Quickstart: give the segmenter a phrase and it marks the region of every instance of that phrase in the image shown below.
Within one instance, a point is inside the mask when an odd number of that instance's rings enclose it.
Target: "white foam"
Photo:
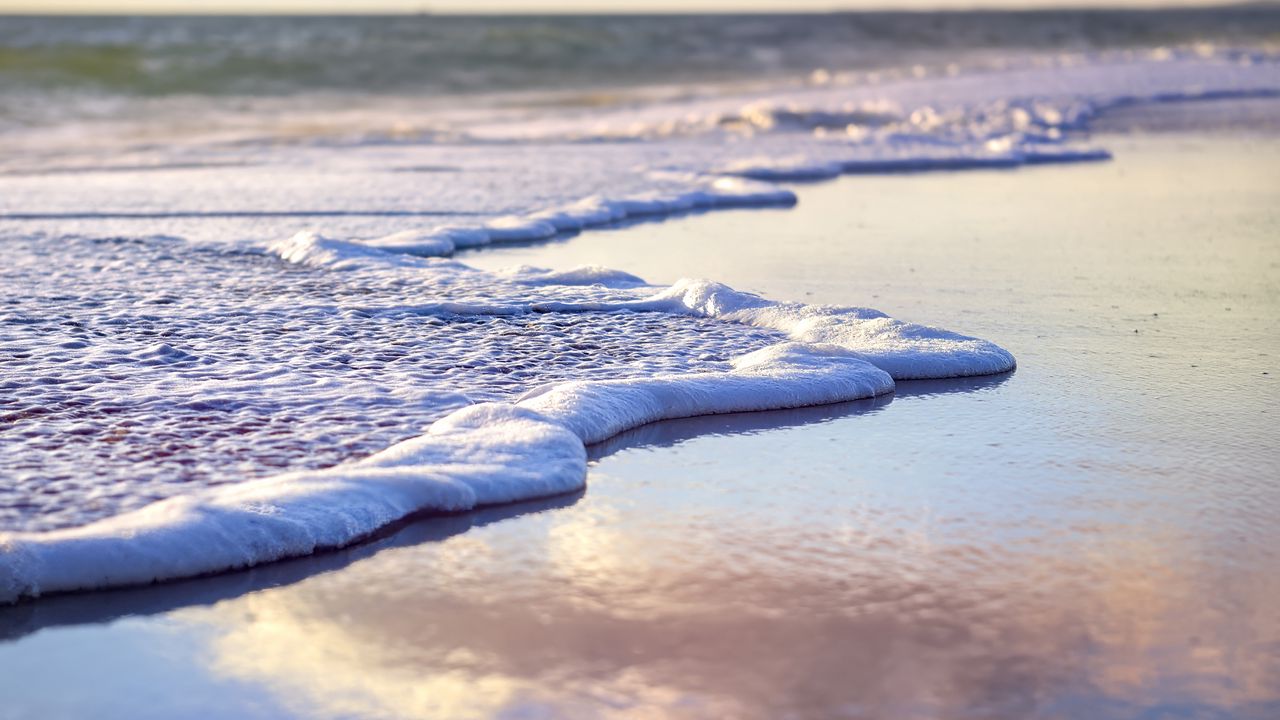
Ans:
[[[796,342],[835,345],[857,353],[898,380],[961,377],[1006,372],[1017,366],[1011,353],[987,341],[928,326],[896,320],[872,309],[811,305],[773,301],[708,280],[683,279],[649,297],[626,300],[527,302],[514,307],[447,305],[457,313],[566,312],[605,312],[623,310],[689,314],[784,332]],[[605,268],[586,266],[566,271],[553,271],[527,267],[510,268],[500,276],[524,285],[597,285],[614,288],[633,288],[645,285],[639,277]],[[367,248],[324,240],[305,232],[276,248],[282,257],[347,269],[379,259]],[[387,262],[400,264],[388,253]]]
[[[412,266],[416,264],[412,258],[392,259],[393,254],[426,257],[451,255],[455,250],[480,247],[496,244],[543,240],[560,233],[601,226],[630,218],[651,218],[672,215],[697,209],[783,205],[794,204],[796,197],[792,191],[772,184],[736,177],[707,176],[690,173],[654,172],[656,180],[676,185],[679,190],[651,191],[613,198],[591,196],[563,206],[521,215],[506,215],[479,225],[444,225],[425,230],[407,230],[369,239],[341,239],[325,237],[312,230],[300,232],[285,240],[268,243],[267,250],[291,262],[339,270],[349,270],[374,264]]]
[[[431,256],[497,243],[535,240],[634,218],[660,217],[697,209],[795,203],[795,195],[776,182],[833,177],[837,173],[1001,167],[1030,163],[1105,159],[1106,151],[1065,140],[1100,111],[1133,103],[1280,93],[1280,67],[1270,60],[1246,64],[1177,58],[1091,61],[940,80],[826,86],[765,98],[712,98],[609,111],[589,118],[552,116],[512,127],[470,127],[472,140],[658,138],[652,143],[549,144],[535,152],[514,152],[500,143],[351,149],[350,157],[314,147],[284,149],[275,171],[235,175],[239,183],[262,183],[263,200],[236,183],[234,199],[250,198],[242,224],[217,226],[199,213],[227,208],[229,184],[213,171],[172,183],[156,182],[156,174],[103,173],[65,193],[65,179],[0,177],[0,211],[48,208],[61,233],[70,221],[57,215],[85,207],[156,213],[165,232],[235,227],[240,238],[288,237],[268,244],[271,251],[290,262],[359,274],[389,271],[448,288],[462,276],[476,279],[444,300],[383,310],[405,313],[517,315],[534,312],[658,312],[699,316],[779,331],[792,340],[736,359],[730,371],[562,383],[537,388],[515,403],[474,405],[437,421],[427,433],[355,463],[203,490],[71,530],[0,533],[0,602],[54,592],[144,583],[243,567],[348,544],[413,513],[462,511],[481,505],[543,496],[581,488],[585,477],[584,446],[645,422],[707,413],[784,408],[872,396],[892,390],[894,379],[957,377],[1012,370],[1014,356],[991,342],[888,317],[874,310],[774,302],[708,281],[686,280],[653,292],[632,275],[598,268],[551,271],[521,268],[496,276]],[[334,209],[323,231],[279,232],[279,223],[253,214],[275,207]],[[432,167],[479,165],[484,172],[416,176],[410,191],[403,173],[385,171],[411,162]],[[155,344],[138,355],[141,362],[170,363],[178,349]],[[449,212],[448,225],[405,229],[403,216],[435,216]],[[191,202],[202,226],[164,215]],[[388,210],[382,218],[360,219],[370,206]],[[99,237],[110,220],[89,219]],[[442,205],[421,212],[424,197]]]
[[[444,225],[432,229],[431,235],[442,240],[446,240],[458,249],[478,247],[489,244],[491,235],[485,228],[456,225]]]
[[[603,225],[621,220],[626,217],[626,211],[620,206],[597,195],[588,197],[565,206],[536,212],[531,217],[549,222],[562,231],[578,230],[588,227]]]
[[[776,158],[767,156],[758,156],[734,161],[722,167],[719,171],[725,174],[770,181],[806,181],[830,179],[838,176],[845,171],[840,163],[813,159],[805,156],[789,156]]]
[[[425,231],[413,230],[406,230],[375,238],[360,240],[362,244],[390,252],[421,256],[442,256],[452,254],[457,246],[448,231],[432,230]]]
[[[646,285],[644,280],[632,274],[600,266],[581,266],[567,270],[559,271],[522,265],[502,270],[498,274],[520,284],[535,286],[546,285],[572,286],[591,285],[613,288],[632,288]]]
[[[893,380],[885,373],[851,352],[837,346],[782,343],[734,360],[735,372],[656,377],[631,380],[564,383],[530,392],[518,405],[532,408],[568,427],[587,444],[597,443],[626,430],[655,421],[708,414],[791,408],[876,396],[893,390]]]
[[[748,136],[851,132],[860,138],[908,130],[937,132],[979,143],[993,131],[1003,132],[1032,127],[1065,129],[1082,127],[1088,118],[1111,107],[1142,102],[1171,102],[1231,97],[1274,96],[1278,89],[1276,58],[1227,50],[1207,56],[1197,53],[1174,53],[1164,56],[1117,52],[1039,58],[1027,64],[1007,63],[1000,69],[951,77],[879,72],[838,82],[785,91],[772,90],[753,97],[731,96],[698,98],[637,109],[629,107],[593,114],[589,120],[549,116],[536,121],[499,121],[470,128],[471,136],[492,140],[649,140],[730,132]]]
[[[422,262],[418,258],[396,251],[398,241],[394,237],[390,248],[379,247],[362,242],[323,237],[314,231],[302,231],[284,240],[273,243],[267,248],[288,262],[343,271],[354,270],[376,265],[421,266]]]
[[[797,199],[792,191],[772,184],[731,177],[718,177],[696,194],[710,207],[744,207],[774,205],[793,205]]]
[[[585,443],[596,442],[646,422],[709,413],[784,408],[865,398],[891,391],[894,383],[886,374],[841,348],[784,344],[740,358],[731,372],[565,383],[534,392],[516,404],[488,403],[464,408],[435,423],[426,434],[391,447],[364,460],[326,470],[286,474],[163,500],[137,511],[69,530],[0,534],[0,603],[57,592],[128,586],[231,570],[347,545],[407,516],[428,512],[452,512],[569,492],[584,486],[586,469]]]
[[[417,511],[456,512],[484,505],[567,492],[583,486],[586,454],[580,440],[565,428],[530,411],[508,404],[485,404],[466,408],[433,425],[427,434],[392,447],[361,462],[317,472],[292,473],[172,498],[126,514],[74,529],[46,533],[0,533],[0,602],[55,592],[127,586],[230,570],[349,544]]]
[[[241,568],[351,543],[416,512],[461,512],[481,505],[535,498],[575,490],[585,483],[585,447],[648,422],[703,414],[779,409],[865,398],[893,391],[894,378],[948,377],[1011,370],[1013,356],[991,343],[924,326],[903,323],[872,310],[777,303],[712,282],[687,280],[640,299],[591,303],[534,303],[497,309],[507,312],[635,311],[692,314],[784,330],[801,342],[785,342],[735,359],[729,371],[562,383],[537,388],[513,403],[484,403],[459,410],[432,425],[427,434],[391,447],[364,460],[321,471],[299,472],[196,492],[78,528],[40,533],[0,533],[0,603],[55,592],[133,585]],[[379,260],[394,256],[304,234],[281,245],[281,255],[352,269],[342,252],[381,253]],[[634,283],[638,278],[597,268],[585,268],[562,275],[566,281]],[[507,274],[520,282],[555,282],[556,274],[522,267]],[[494,308],[455,306],[437,309],[448,312],[494,312]],[[147,352],[160,357],[168,352],[158,345]]]
[[[932,327],[897,320],[871,309],[808,305],[771,301],[712,281],[683,279],[651,297],[626,303],[543,303],[535,305],[535,309],[563,312],[626,309],[692,314],[782,331],[798,342],[837,346],[853,352],[898,380],[961,377],[1007,372],[1017,366],[1012,354],[991,342]]]
[[[531,217],[513,216],[506,216],[487,223],[483,228],[488,234],[488,243],[515,242],[524,242],[552,237],[559,231],[553,223]]]

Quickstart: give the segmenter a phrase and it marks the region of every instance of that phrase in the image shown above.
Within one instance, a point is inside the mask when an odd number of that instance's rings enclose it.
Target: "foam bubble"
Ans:
[[[632,274],[600,266],[581,266],[567,270],[558,271],[522,265],[499,271],[500,275],[520,284],[531,285],[554,285],[567,286],[596,285],[612,288],[632,288],[646,285],[644,280]]]
[[[422,266],[417,258],[397,252],[390,252],[386,249],[361,242],[324,237],[313,231],[302,231],[284,240],[272,243],[268,250],[289,262],[340,271],[361,269],[371,266],[384,266],[389,264],[409,267]]]
[[[872,309],[818,306],[770,301],[753,294],[736,291],[722,284],[705,280],[684,279],[647,299],[617,303],[542,303],[534,307],[549,311],[568,312],[625,308],[674,313],[685,313],[782,331],[798,342],[837,346],[854,352],[898,380],[960,377],[1007,372],[1017,367],[1013,355],[991,342],[932,327],[896,320]]]
[[[893,390],[889,376],[841,347],[785,344],[738,359],[730,372],[564,383],[533,392],[517,403],[487,403],[464,408],[433,424],[427,433],[356,462],[325,470],[286,474],[172,498],[129,513],[73,529],[43,533],[0,533],[0,603],[57,592],[128,586],[230,570],[347,545],[412,514],[458,512],[484,505],[550,496],[582,488],[586,479],[585,445],[648,422],[708,413],[784,408],[865,398]]]
[[[594,382],[572,382],[532,391],[518,405],[535,409],[569,428],[586,443],[597,443],[626,430],[660,420],[710,414],[792,408],[877,396],[893,390],[893,379],[857,355],[838,346],[784,343],[735,359],[733,372]]]
[[[0,602],[56,592],[135,585],[229,570],[350,544],[397,520],[422,512],[457,512],[484,505],[563,493],[582,487],[585,476],[585,451],[577,435],[533,412],[510,404],[487,404],[468,407],[433,425],[427,434],[391,447],[361,462],[322,471],[292,473],[171,498],[137,511],[74,529],[44,533],[0,533]]]
[[[838,176],[844,172],[843,166],[837,162],[817,160],[803,156],[795,156],[776,158],[762,156],[737,160],[722,167],[720,171],[725,174],[770,181],[806,181],[830,179]]]
[[[406,230],[379,237],[360,241],[362,244],[391,252],[422,256],[442,256],[452,254],[457,246],[449,233],[435,230],[422,231],[416,230]]]
[[[553,223],[532,217],[512,216],[506,216],[489,222],[483,228],[488,234],[488,243],[517,242],[545,239],[553,236],[559,231]]]

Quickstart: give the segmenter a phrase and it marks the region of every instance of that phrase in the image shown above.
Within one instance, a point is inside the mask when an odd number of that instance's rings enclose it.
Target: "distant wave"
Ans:
[[[1214,42],[1237,47],[1275,42],[1280,35],[1280,8],[1259,5],[1204,9],[1128,10],[998,11],[920,14],[887,12],[796,15],[469,17],[423,15],[395,17],[126,17],[120,18],[6,17],[0,27],[0,92],[17,89],[71,89],[143,94],[277,95],[311,91],[344,91],[430,95],[495,91],[613,87],[619,84],[718,81],[834,69],[879,68],[963,57],[966,52],[1028,50],[1045,53]]]

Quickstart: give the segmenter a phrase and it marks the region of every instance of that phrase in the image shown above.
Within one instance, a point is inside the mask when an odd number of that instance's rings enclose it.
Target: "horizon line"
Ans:
[[[607,7],[595,10],[551,7],[533,10],[457,10],[426,7],[418,9],[316,9],[272,9],[216,8],[157,10],[99,9],[0,9],[0,17],[257,17],[408,17],[431,16],[470,17],[586,17],[609,16],[625,17],[773,15],[909,14],[1043,13],[1064,12],[1156,12],[1237,9],[1280,9],[1280,0],[1207,0],[1192,4],[1167,6],[1118,4],[1114,1],[1102,0],[1059,5],[1015,6],[1000,4],[977,4],[965,7],[946,6],[896,7],[890,5],[854,8],[850,7],[752,8],[726,10],[709,8],[671,9],[666,8],[613,10]]]

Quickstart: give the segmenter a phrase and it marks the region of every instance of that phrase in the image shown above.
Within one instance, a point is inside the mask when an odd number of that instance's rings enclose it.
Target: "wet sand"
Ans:
[[[1280,717],[1280,459],[1275,428],[1280,347],[1280,140],[1271,134],[1171,132],[1104,138],[1117,157],[1108,164],[848,179],[802,187],[796,209],[709,214],[582,235],[560,242],[463,256],[476,265],[600,263],[659,282],[700,275],[783,299],[863,305],[993,340],[1015,353],[1021,366],[1011,376],[901,385],[895,397],[826,408],[685,420],[640,428],[598,447],[587,490],[580,496],[410,524],[376,543],[317,558],[152,589],[52,599],[0,610],[0,717],[632,717],[1087,718]]]

